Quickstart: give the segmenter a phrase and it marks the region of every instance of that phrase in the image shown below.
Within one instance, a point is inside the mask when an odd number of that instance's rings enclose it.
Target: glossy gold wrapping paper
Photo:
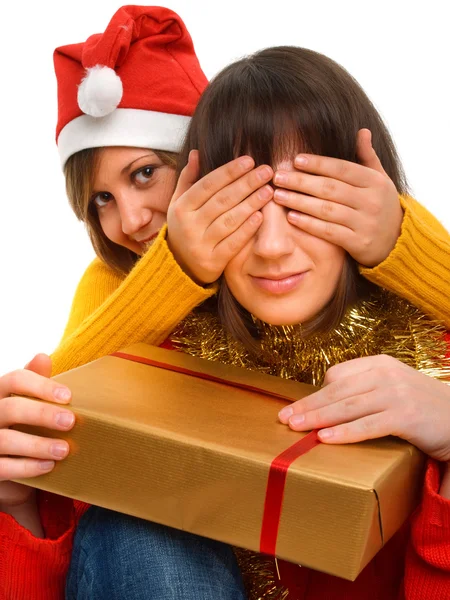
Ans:
[[[71,447],[70,457],[57,465],[52,473],[27,481],[32,486],[246,548],[258,551],[268,472],[273,459],[302,436],[278,422],[277,413],[287,402],[262,393],[253,392],[134,362],[118,357],[108,356],[54,378],[72,389],[72,407],[77,416],[76,428],[65,436]],[[352,580],[402,524],[416,504],[422,478],[423,456],[412,446],[399,440],[387,439],[346,446],[328,446],[321,444],[293,462],[288,471],[277,545],[277,557]],[[315,389],[310,386],[196,358],[168,350],[137,344],[123,351],[234,381],[239,381],[295,399],[303,398]],[[40,430],[39,434],[55,436],[55,432]],[[36,432],[36,428],[21,429]]]

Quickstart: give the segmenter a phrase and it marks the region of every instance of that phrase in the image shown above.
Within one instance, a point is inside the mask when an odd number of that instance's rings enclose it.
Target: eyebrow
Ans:
[[[144,158],[149,157],[158,157],[152,152],[145,154],[137,158],[130,163],[121,170],[121,174],[125,174],[129,172],[132,168],[133,165]]]

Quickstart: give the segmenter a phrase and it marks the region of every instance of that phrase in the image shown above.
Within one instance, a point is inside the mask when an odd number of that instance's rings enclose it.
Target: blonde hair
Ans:
[[[128,274],[139,257],[138,255],[128,249],[109,240],[103,232],[95,205],[91,202],[94,181],[102,148],[90,148],[78,152],[69,157],[65,165],[64,170],[66,185],[66,192],[72,209],[79,220],[85,223],[87,231],[95,252],[101,259],[117,273],[122,274]],[[165,164],[175,169],[178,157],[176,153],[153,150],[151,151]]]

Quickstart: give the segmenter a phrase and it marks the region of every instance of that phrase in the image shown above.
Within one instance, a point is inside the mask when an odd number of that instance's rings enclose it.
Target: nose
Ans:
[[[121,223],[121,227],[124,234],[128,236],[132,236],[148,225],[153,220],[153,212],[151,208],[145,205],[144,199],[142,194],[135,194],[129,190],[128,193],[123,193],[115,196],[116,202],[119,212]]]
[[[263,221],[255,237],[253,249],[254,253],[267,260],[275,260],[280,258],[293,252],[294,246],[294,241],[291,234],[292,227],[287,220],[286,215],[286,209],[273,201],[271,201],[261,209],[263,216]]]

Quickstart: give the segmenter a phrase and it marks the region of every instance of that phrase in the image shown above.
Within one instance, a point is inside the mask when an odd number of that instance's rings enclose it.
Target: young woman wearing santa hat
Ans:
[[[273,189],[267,185],[274,173],[267,165],[256,168],[249,157],[238,158],[198,181],[199,165],[194,154],[182,174],[173,200],[183,202],[187,211],[172,220],[170,245],[166,240],[165,213],[175,185],[175,160],[185,128],[206,82],[197,61],[190,38],[178,15],[158,7],[124,7],[115,14],[105,34],[90,37],[87,42],[58,49],[54,55],[58,80],[59,112],[57,139],[66,176],[69,199],[78,217],[85,221],[98,256],[81,280],[63,339],[53,358],[53,374],[78,366],[137,340],[158,344],[197,305],[214,294],[219,270],[245,245],[261,224],[261,209],[272,199]],[[405,296],[433,315],[445,315],[446,284],[444,256],[450,245],[445,231],[424,209],[408,196],[401,197],[379,164],[367,131],[358,133],[358,155],[370,180],[360,204],[371,198],[374,214],[361,210],[352,252],[366,277]],[[54,598],[61,594],[74,531],[84,505],[43,493],[35,493],[4,480],[0,485],[0,548],[2,584],[11,597]],[[37,356],[27,370],[0,378],[0,426],[2,430],[1,463],[3,480],[52,469],[55,461],[67,456],[67,445],[53,441],[37,440],[3,428],[13,423],[30,422],[66,430],[73,426],[73,415],[62,407],[70,398],[70,393],[47,379],[52,366],[45,356]],[[32,401],[8,399],[10,393],[28,394],[52,401],[44,409]],[[363,255],[370,239],[379,239],[384,236],[375,256]],[[231,560],[227,548],[215,545],[216,560]],[[312,218],[309,227],[318,229],[325,220]],[[414,268],[406,273],[404,265],[405,254]],[[18,578],[14,567],[17,563],[25,567]],[[319,170],[315,173],[336,181],[333,177]],[[360,188],[355,185],[353,199]],[[10,455],[29,458],[5,458]]]

